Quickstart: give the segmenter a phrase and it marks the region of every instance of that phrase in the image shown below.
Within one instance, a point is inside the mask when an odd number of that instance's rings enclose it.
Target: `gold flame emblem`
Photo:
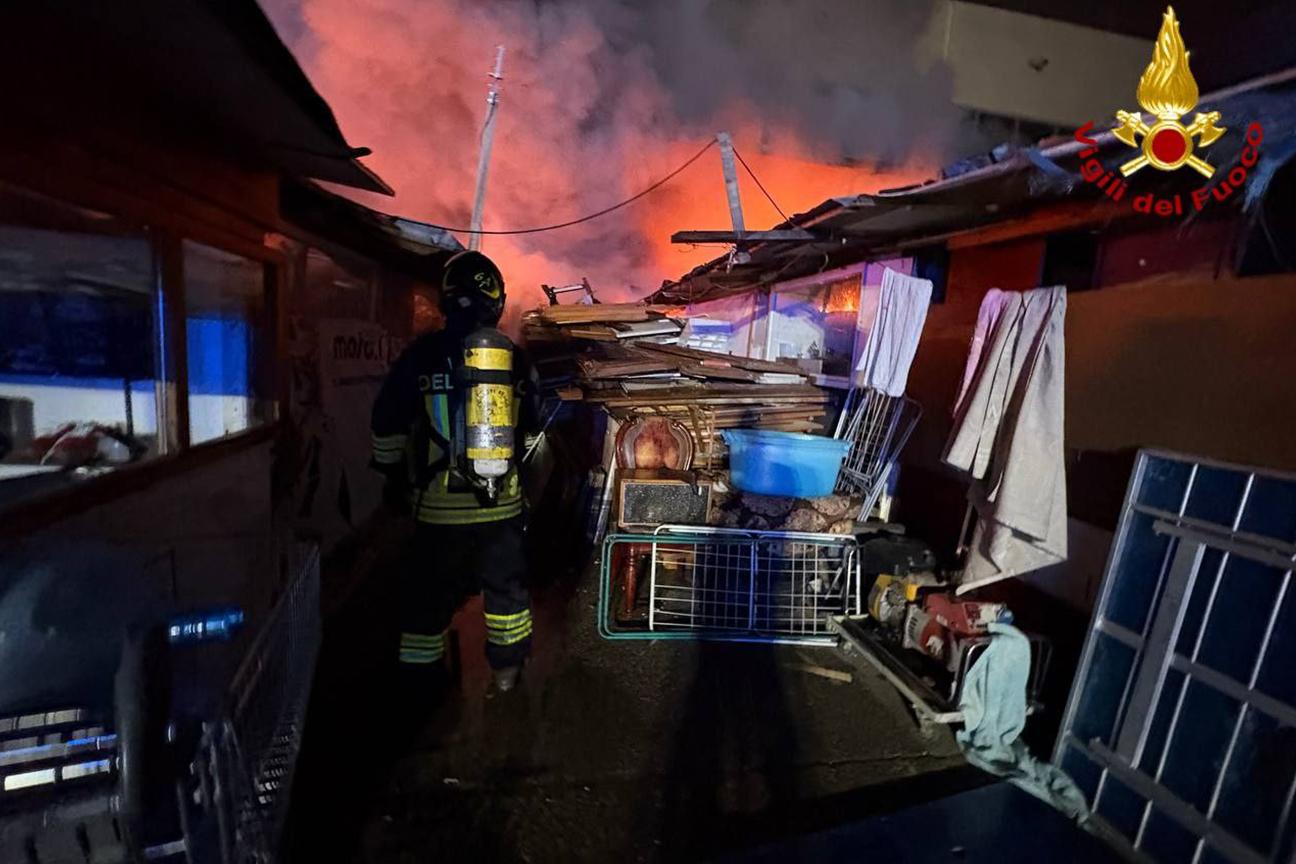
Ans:
[[[1214,167],[1193,153],[1195,147],[1206,148],[1227,131],[1216,125],[1221,117],[1220,112],[1197,113],[1191,124],[1184,126],[1179,120],[1196,106],[1199,96],[1198,87],[1189,67],[1189,57],[1172,7],[1167,7],[1153,53],[1153,57],[1140,79],[1136,93],[1140,106],[1157,119],[1149,126],[1138,112],[1117,111],[1116,117],[1119,125],[1112,131],[1116,138],[1131,147],[1141,149],[1142,154],[1120,166],[1121,175],[1128,176],[1149,165],[1160,170],[1172,171],[1186,164],[1209,179],[1214,174]]]

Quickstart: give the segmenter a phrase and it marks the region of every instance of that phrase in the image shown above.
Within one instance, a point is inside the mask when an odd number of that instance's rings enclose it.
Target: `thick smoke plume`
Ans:
[[[359,195],[366,205],[450,227],[468,225],[487,78],[497,43],[508,47],[485,216],[485,228],[527,227],[583,215],[633,194],[682,163],[719,129],[732,131],[737,147],[786,212],[802,211],[828,197],[866,192],[921,179],[943,154],[958,123],[943,67],[919,68],[915,47],[931,16],[929,3],[900,0],[528,0],[269,0],[267,12],[333,109],[349,139],[375,151],[366,162],[397,189],[396,199]],[[639,296],[724,250],[671,247],[668,237],[676,229],[728,227],[718,154],[711,152],[665,188],[609,217],[567,230],[527,236],[486,238],[482,249],[500,262],[518,308],[536,305],[539,282],[564,283],[586,276],[607,300]],[[767,227],[781,218],[745,176],[742,189],[747,226]]]

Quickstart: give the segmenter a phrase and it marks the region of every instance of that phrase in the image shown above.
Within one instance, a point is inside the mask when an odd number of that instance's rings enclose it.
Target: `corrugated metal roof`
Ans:
[[[673,282],[666,283],[648,299],[653,303],[685,304],[712,300],[890,253],[900,246],[942,241],[947,235],[1026,216],[1047,204],[1066,199],[1095,202],[1095,218],[1127,216],[1132,196],[1150,191],[1163,195],[1199,188],[1205,181],[1193,171],[1142,172],[1120,205],[1104,206],[1101,191],[1080,176],[1080,153],[1084,146],[1071,139],[1013,152],[1003,160],[971,172],[902,189],[829,199],[775,228],[802,228],[818,235],[811,241],[753,242],[742,247],[751,260],[733,264],[727,254],[698,267]],[[1252,170],[1245,198],[1251,204],[1263,191],[1269,177],[1296,152],[1296,81],[1281,76],[1270,83],[1260,82],[1204,98],[1197,111],[1220,110],[1229,132],[1202,154],[1218,169],[1212,182],[1224,176],[1224,169],[1235,164],[1245,144],[1246,124],[1258,120],[1266,131],[1260,164]],[[1107,132],[1093,135],[1102,148],[1098,158],[1112,170],[1130,158],[1132,152]]]
[[[465,248],[454,236],[435,226],[382,213],[343,197],[312,183],[285,182],[280,191],[282,219],[296,226],[370,256],[417,278],[439,281],[441,268],[450,255]]]

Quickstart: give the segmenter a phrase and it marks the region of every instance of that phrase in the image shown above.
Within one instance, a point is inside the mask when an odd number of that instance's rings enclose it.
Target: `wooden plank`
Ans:
[[[674,396],[692,396],[705,395],[711,397],[740,396],[746,397],[756,395],[763,397],[811,398],[823,400],[828,398],[828,392],[809,384],[791,385],[764,385],[716,384],[718,385],[671,386],[652,391],[644,391],[637,395],[647,398],[669,399]]]
[[[947,246],[951,251],[968,247],[986,245],[1031,236],[1036,236],[1103,223],[1125,213],[1128,208],[1123,209],[1104,197],[1097,201],[1076,202],[1072,201],[1041,207],[1022,217],[995,223],[987,226],[964,230],[947,235]]]
[[[756,372],[772,372],[805,375],[797,367],[778,362],[725,354],[680,346],[651,343],[645,343],[635,346],[644,351],[657,354],[668,354],[702,362],[710,361],[723,363],[738,368]]]
[[[700,244],[717,243],[732,244],[744,242],[803,242],[818,239],[814,233],[800,229],[777,229],[761,231],[745,231],[739,234],[732,230],[689,230],[676,232],[670,236],[673,244]]]
[[[622,322],[629,323],[646,321],[661,317],[674,307],[644,305],[639,303],[605,304],[544,307],[536,313],[536,317],[544,323],[560,326],[579,324]]]
[[[607,327],[586,326],[564,328],[567,335],[574,338],[603,342],[619,342],[616,332]]]
[[[750,387],[753,392],[744,394],[716,394],[703,391],[695,394],[684,392],[664,394],[654,390],[643,390],[632,393],[609,391],[588,394],[590,401],[602,401],[621,406],[632,404],[644,406],[685,405],[741,405],[770,407],[776,404],[790,404],[822,406],[828,401],[826,396],[808,395],[773,395],[760,393],[758,387]]]
[[[679,364],[650,358],[641,359],[607,360],[595,358],[581,358],[578,363],[582,375],[587,378],[616,378],[655,373],[678,371]]]
[[[826,416],[826,412],[801,410],[777,413],[766,411],[732,414],[709,413],[708,418],[712,420],[718,425],[735,425],[801,421],[822,419]]]
[[[679,366],[679,371],[688,376],[706,380],[710,379],[736,381],[756,382],[759,374],[745,370],[722,365],[694,363],[684,363]]]

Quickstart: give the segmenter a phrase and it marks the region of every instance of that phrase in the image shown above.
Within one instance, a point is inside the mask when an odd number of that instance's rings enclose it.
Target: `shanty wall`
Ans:
[[[93,569],[97,564],[92,550],[109,547],[117,554],[114,561],[135,565],[140,595],[152,595],[174,609],[191,609],[231,604],[242,606],[250,622],[259,622],[270,608],[283,583],[289,555],[283,530],[287,513],[275,509],[272,500],[273,466],[272,441],[265,440],[167,477],[139,491],[120,496],[63,519],[22,539],[23,559],[47,558],[53,568]]]
[[[13,563],[94,577],[96,568],[110,566],[131,576],[141,595],[178,610],[233,604],[247,613],[246,637],[254,633],[291,574],[295,537],[314,538],[326,551],[361,528],[380,503],[381,485],[369,467],[369,405],[388,364],[409,337],[413,283],[367,258],[281,221],[278,178],[240,169],[207,157],[171,152],[163,142],[106,141],[75,148],[17,126],[0,146],[0,180],[76,206],[94,208],[175,237],[193,238],[217,248],[237,249],[272,266],[268,303],[273,309],[277,421],[78,484],[76,489],[16,503],[0,520],[0,602],[15,585]],[[101,562],[96,550],[112,550],[112,564]],[[149,412],[139,411],[142,426]]]
[[[288,257],[285,298],[286,326],[282,361],[291,368],[287,413],[294,442],[292,463],[293,525],[297,534],[317,540],[325,556],[370,518],[381,503],[382,478],[370,468],[370,409],[383,379],[410,337],[414,285],[409,279],[381,268],[371,260],[322,239],[300,234],[284,248]]]
[[[240,638],[250,640],[290,575],[291,526],[276,455],[276,422],[79,483],[73,488],[11,504],[0,523],[0,600],[11,590],[21,593],[23,573],[39,567],[68,577],[65,584],[98,577],[126,578],[139,594],[122,602],[146,607],[158,602],[177,610],[236,604],[244,609],[248,624]],[[276,269],[276,253],[264,244],[278,220],[278,179],[272,175],[246,171],[209,158],[170,152],[159,142],[106,140],[73,148],[61,140],[43,138],[18,122],[0,145],[0,180],[74,206],[89,207],[219,249],[235,249]],[[120,621],[86,621],[87,628],[122,626]]]
[[[1258,466],[1296,469],[1296,436],[1291,433],[1291,406],[1296,404],[1296,347],[1291,336],[1296,319],[1296,276],[1218,278],[1205,264],[1218,258],[1218,247],[1202,244],[1182,252],[1188,271],[1069,294],[1066,329],[1066,436],[1072,559],[1052,572],[1041,572],[1031,580],[1077,607],[1088,608],[1101,574],[1134,448],[1157,447]],[[924,416],[904,456],[901,493],[902,519],[947,550],[953,548],[963,518],[966,484],[938,462],[951,425],[950,413],[965,363],[977,307],[987,288],[1024,289],[1037,285],[1044,243],[1037,239],[958,250],[951,255],[946,304],[932,306],[909,383],[909,392],[924,405]],[[1112,245],[1130,265],[1121,270],[1109,262],[1109,274],[1130,275],[1164,250],[1149,241],[1139,256],[1135,241],[1125,236]]]

